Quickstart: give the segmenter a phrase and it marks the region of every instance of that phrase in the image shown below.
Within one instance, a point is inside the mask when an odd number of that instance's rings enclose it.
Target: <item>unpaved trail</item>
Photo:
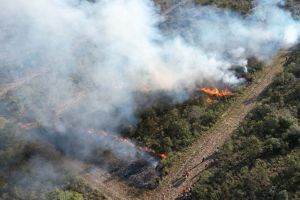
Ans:
[[[241,95],[237,97],[232,105],[220,118],[215,125],[200,137],[195,143],[185,150],[170,169],[168,175],[164,177],[160,184],[160,186],[154,190],[148,191],[141,194],[135,194],[133,189],[126,186],[123,182],[118,180],[115,178],[110,178],[109,174],[104,175],[96,170],[94,170],[82,176],[83,179],[93,188],[98,188],[107,196],[111,199],[132,199],[155,200],[172,200],[179,197],[195,184],[204,169],[213,161],[211,157],[224,143],[238,127],[248,113],[256,106],[257,100],[261,93],[271,84],[274,77],[278,74],[283,71],[283,64],[284,64],[287,52],[281,52],[274,60],[270,66],[264,68],[257,79],[249,86],[245,89]],[[190,175],[186,176],[186,175],[188,170]]]

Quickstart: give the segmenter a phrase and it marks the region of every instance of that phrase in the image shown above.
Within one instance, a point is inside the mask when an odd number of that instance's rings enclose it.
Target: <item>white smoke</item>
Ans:
[[[158,9],[151,0],[100,0],[93,3],[80,0],[13,0],[9,1],[0,0],[0,73],[4,73],[16,78],[30,71],[37,71],[44,67],[48,70],[47,74],[33,81],[31,89],[25,90],[18,90],[16,94],[21,95],[23,103],[31,110],[33,115],[48,127],[53,109],[63,102],[73,97],[82,90],[85,92],[83,110],[78,110],[77,123],[86,125],[92,123],[103,129],[117,127],[122,119],[132,119],[135,107],[134,92],[145,88],[153,90],[170,90],[179,93],[186,87],[195,87],[195,83],[200,83],[206,80],[228,84],[236,84],[240,82],[230,69],[232,65],[245,65],[248,56],[255,56],[265,61],[269,61],[280,48],[287,48],[297,43],[299,36],[299,22],[293,19],[289,12],[279,7],[284,1],[262,0],[257,0],[251,14],[244,16],[229,10],[223,10],[211,7],[189,6],[177,10],[169,30],[158,28],[165,22]],[[86,117],[97,112],[98,118]],[[37,102],[37,98],[44,99]]]

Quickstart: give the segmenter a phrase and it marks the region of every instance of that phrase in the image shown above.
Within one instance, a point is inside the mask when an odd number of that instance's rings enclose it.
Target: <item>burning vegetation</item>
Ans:
[[[97,131],[94,129],[89,129],[88,128],[87,133],[92,134],[96,134],[100,136],[101,137],[109,137],[113,139],[114,141],[119,142],[123,144],[127,145],[133,148],[136,148],[138,151],[148,153],[151,155],[152,155],[161,159],[167,159],[167,155],[163,153],[161,154],[156,153],[156,151],[148,147],[144,147],[136,146],[130,139],[124,138],[118,135],[114,135],[109,133],[105,131]],[[129,156],[133,156],[135,155],[131,155]]]
[[[246,17],[227,11],[223,11],[208,7],[196,7],[184,8],[174,15],[170,23],[162,20],[154,4],[147,0],[133,1],[73,1],[63,0],[59,2],[50,0],[25,2],[21,0],[16,0],[14,4],[2,1],[0,5],[3,9],[0,16],[0,27],[4,27],[4,34],[0,34],[0,41],[4,41],[0,48],[0,63],[4,74],[9,74],[11,80],[16,80],[25,71],[48,69],[46,73],[21,81],[0,87],[0,115],[8,119],[9,123],[0,128],[0,151],[1,155],[0,164],[0,194],[9,199],[31,199],[31,197],[14,193],[12,188],[20,188],[25,192],[28,183],[35,185],[42,185],[44,194],[63,183],[54,181],[65,171],[49,166],[44,170],[45,163],[52,162],[51,155],[39,154],[33,151],[43,152],[42,148],[53,149],[58,152],[55,162],[69,158],[99,167],[120,178],[130,185],[140,188],[152,189],[157,186],[162,175],[167,174],[167,168],[171,163],[173,158],[192,143],[215,123],[219,115],[225,111],[233,93],[229,89],[220,90],[216,88],[199,88],[195,90],[206,95],[194,95],[195,91],[187,93],[184,88],[203,80],[207,77],[213,77],[212,82],[228,85],[239,84],[244,77],[235,76],[231,66],[241,65],[243,70],[249,55],[261,55],[261,59],[266,61],[275,54],[278,49],[288,47],[298,40],[297,22],[275,3],[265,6],[266,1],[257,1],[258,8]],[[252,31],[263,32],[279,31],[273,35],[285,37],[270,37],[267,44],[261,37],[251,35]],[[271,20],[255,21],[261,17],[269,19],[268,13],[275,13],[279,20],[285,23],[279,25]],[[136,102],[145,95],[153,95],[155,100],[140,104]],[[50,145],[39,145],[37,149],[27,147],[36,143]],[[142,94],[138,98],[134,95],[138,89]],[[181,34],[182,26],[188,34]],[[26,123],[32,119],[40,122]],[[23,133],[22,138],[18,138],[18,133]],[[215,29],[221,30],[216,36]],[[39,196],[32,199],[44,199]],[[236,29],[243,29],[242,33]]]
[[[206,94],[210,95],[208,96],[224,97],[228,97],[233,96],[233,93],[229,90],[226,88],[224,90],[220,90],[216,88],[212,89],[208,88],[204,87],[206,88],[200,88],[196,89],[196,91],[203,92]]]
[[[28,130],[34,129],[39,127],[39,126],[38,122],[23,123],[21,122],[19,123],[18,124],[19,128],[23,129]]]
[[[210,104],[214,103],[214,101],[213,97],[217,97],[221,98],[226,97],[230,97],[234,95],[233,92],[232,92],[226,88],[224,90],[220,90],[216,88],[210,89],[212,88],[203,87],[205,88],[197,88],[196,91],[205,93],[206,94],[209,96],[206,101],[209,105]]]
[[[213,99],[209,97],[208,99],[207,97],[207,103],[213,103],[215,101]]]

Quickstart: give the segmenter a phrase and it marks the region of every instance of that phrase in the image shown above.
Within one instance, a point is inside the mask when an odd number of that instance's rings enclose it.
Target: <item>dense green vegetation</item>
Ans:
[[[52,192],[48,195],[48,199],[51,200],[84,200],[84,198],[82,194],[76,192],[70,191],[68,191],[56,190]]]
[[[74,179],[67,183],[62,189],[58,189],[51,191],[53,192],[49,192],[46,198],[46,200],[103,200],[107,199],[99,190],[95,189],[93,189],[86,184],[86,183],[81,180]]]
[[[107,199],[99,190],[95,189],[93,189],[84,182],[81,180],[74,179],[64,186],[64,191],[76,191],[76,193],[81,194],[82,194],[83,198],[83,199],[88,200],[103,200]]]
[[[287,62],[284,72],[275,79],[273,83],[264,94],[259,106],[250,113],[245,121],[240,126],[231,139],[227,141],[222,150],[215,155],[215,161],[211,168],[204,172],[193,191],[192,198],[199,199],[300,199],[300,129],[299,125],[300,119],[300,52],[290,57]]]
[[[176,152],[181,150],[193,142],[198,136],[214,124],[220,113],[226,109],[230,102],[229,98],[215,98],[215,102],[211,104],[206,102],[207,96],[199,93],[192,99],[182,104],[175,105],[169,104],[161,104],[147,109],[140,113],[138,117],[140,120],[136,127],[127,133],[128,136],[135,139],[140,143],[156,150],[161,153],[165,153]]]

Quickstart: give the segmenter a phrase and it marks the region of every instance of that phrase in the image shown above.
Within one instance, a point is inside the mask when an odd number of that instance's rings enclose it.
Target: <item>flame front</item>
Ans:
[[[195,90],[202,92],[203,92],[211,96],[223,97],[232,96],[233,96],[233,93],[226,88],[227,89],[221,90],[220,90],[216,88],[212,89],[208,88],[199,88]]]
[[[92,135],[97,135],[103,137],[109,137],[113,139],[114,141],[119,142],[125,144],[134,148],[136,148],[140,151],[149,153],[158,157],[162,159],[166,159],[168,155],[164,154],[159,154],[154,150],[148,147],[145,147],[137,146],[128,139],[123,137],[111,134],[108,132],[101,130],[103,131],[98,131],[92,128],[90,128],[85,130],[85,132]],[[39,127],[39,126],[38,122],[25,123],[19,122],[18,124],[19,128],[26,130],[29,130],[34,129]]]
[[[162,160],[165,159],[167,159],[167,155],[165,154],[161,154],[159,155]]]
[[[21,123],[18,123],[19,128],[26,130],[35,129],[33,128],[38,128],[39,125],[38,122],[25,123],[19,122]]]
[[[113,135],[105,131],[95,131],[97,130],[90,128],[92,129],[87,129],[86,133],[87,132],[89,134],[96,134],[103,137],[111,137],[114,141],[122,143],[127,145],[133,147],[137,148],[139,151],[150,153],[156,156],[161,158],[162,159],[166,159],[167,157],[167,155],[165,154],[160,154],[158,155],[156,151],[148,147],[143,147],[137,146],[128,139],[120,137],[121,136]]]

